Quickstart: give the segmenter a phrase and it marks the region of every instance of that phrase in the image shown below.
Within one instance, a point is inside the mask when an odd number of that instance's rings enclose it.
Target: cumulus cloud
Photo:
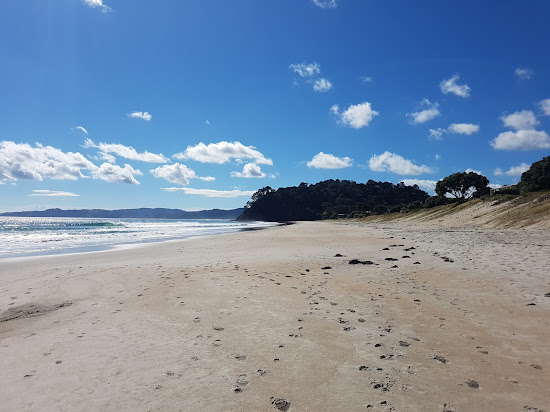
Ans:
[[[526,68],[516,68],[514,72],[516,76],[520,78],[521,79],[525,79],[527,80],[531,78],[533,74],[533,70]]]
[[[266,175],[257,164],[253,163],[248,163],[244,165],[243,170],[242,172],[237,172],[235,171],[231,172],[231,176],[233,177],[252,178],[264,178]]]
[[[544,131],[538,131],[534,129],[539,123],[532,111],[527,110],[523,110],[506,116],[500,117],[505,126],[515,129],[515,131],[509,131],[501,133],[494,139],[490,143],[493,148],[497,150],[529,150],[546,149],[550,148],[550,136]]]
[[[460,79],[458,75],[455,75],[450,78],[440,82],[440,88],[442,93],[445,94],[452,93],[458,96],[465,98],[470,96],[470,87],[465,84],[460,85],[456,82]]]
[[[320,73],[320,66],[318,63],[314,62],[315,63],[307,64],[292,64],[288,67],[302,77],[311,77],[315,75]]]
[[[69,192],[62,191],[42,190],[34,190],[33,189],[32,194],[26,196],[38,196],[57,197],[77,197],[80,195]]]
[[[421,189],[431,192],[434,192],[436,187],[437,181],[433,180],[410,179],[405,179],[401,181],[401,182],[408,186],[418,185]]]
[[[396,154],[387,151],[382,154],[372,156],[369,162],[369,166],[372,171],[385,172],[389,171],[390,172],[402,175],[419,175],[425,173],[433,173],[432,169],[424,165],[418,166],[412,162]]]
[[[338,105],[333,105],[330,110],[338,119],[341,124],[357,129],[368,126],[375,116],[376,116],[380,113],[372,109],[370,102],[365,102],[355,105],[350,105],[344,112],[340,112]]]
[[[517,131],[510,131],[501,133],[493,140],[490,143],[493,148],[497,150],[529,150],[546,149],[550,148],[550,136],[545,131],[527,130],[519,130]]]
[[[197,195],[212,198],[228,198],[245,197],[243,196],[250,197],[256,192],[254,191],[228,190],[226,191],[210,189],[199,189],[183,187],[170,187],[161,189],[168,192],[173,192],[182,191],[186,194],[191,195]]]
[[[74,131],[78,131],[86,135],[88,135],[88,131],[82,126],[75,126],[75,127],[71,129]]]
[[[313,89],[318,92],[324,92],[329,91],[332,87],[332,83],[326,79],[324,78],[320,78],[322,79],[318,79],[314,82]]]
[[[351,167],[353,163],[352,159],[348,157],[339,158],[331,154],[327,154],[320,152],[316,155],[315,155],[311,161],[307,162],[307,166],[311,168],[324,169],[340,169],[344,168]]]
[[[272,160],[267,158],[253,146],[245,146],[239,142],[229,142],[224,141],[217,143],[212,143],[207,145],[202,142],[194,146],[188,146],[184,153],[176,153],[173,157],[180,160],[185,159],[190,159],[204,163],[210,163],[221,164],[226,163],[234,159],[240,162],[244,159],[252,159],[257,164],[273,165]]]
[[[417,112],[408,113],[407,116],[412,117],[412,124],[419,124],[424,123],[433,119],[441,115],[438,109],[439,103],[431,103],[428,99],[424,99],[420,104],[419,110],[415,111]]]
[[[501,119],[505,126],[513,128],[517,130],[533,130],[539,123],[536,118],[533,112],[529,110],[521,110],[523,111],[516,112],[506,116],[502,116]]]
[[[99,7],[103,13],[106,13],[112,11],[112,9],[108,6],[103,3],[103,0],[83,0],[86,5],[93,8]]]
[[[476,125],[468,123],[454,123],[449,126],[448,131],[452,133],[470,135],[479,131],[479,125]]]
[[[453,123],[446,129],[441,128],[433,129],[429,129],[429,134],[430,132],[429,138],[435,140],[442,140],[444,134],[452,133],[453,134],[459,134],[470,135],[479,131],[479,125],[472,124],[468,123]]]
[[[337,7],[337,5],[336,0],[313,0],[313,3],[317,6],[324,9],[325,8],[333,8]]]
[[[42,181],[46,178],[61,180],[75,180],[86,177],[81,171],[84,170],[93,170],[98,167],[87,159],[80,153],[75,153],[71,152],[65,153],[58,149],[48,146],[44,146],[38,143],[34,147],[28,144],[20,143],[16,143],[12,141],[2,141],[0,144],[0,180],[12,181],[16,181],[20,179]]]
[[[137,118],[142,119],[146,121],[150,121],[152,119],[152,115],[147,112],[136,112],[138,111],[128,114],[129,117],[133,118]]]
[[[132,167],[131,165],[125,164],[124,167],[119,166],[108,163],[104,163],[99,167],[92,171],[92,176],[94,179],[98,179],[109,182],[114,182],[132,184],[141,184],[135,177],[136,176],[143,175],[141,171]]]
[[[531,165],[525,163],[521,163],[520,165],[512,167],[507,171],[506,172],[502,171],[503,170],[499,168],[495,169],[494,174],[497,176],[505,175],[508,176],[520,176],[529,169]]]
[[[365,83],[369,83],[373,82],[373,77],[369,76],[364,76],[360,79]]]
[[[545,99],[539,103],[539,105],[541,109],[546,116],[550,116],[550,99]]]
[[[170,160],[161,154],[156,154],[146,151],[139,154],[133,147],[120,144],[110,144],[101,142],[101,143],[96,144],[90,139],[86,139],[84,146],[86,148],[96,148],[100,150],[100,156],[110,162],[113,158],[108,156],[109,152],[127,159],[153,163],[166,163]]]
[[[179,163],[176,163],[171,165],[164,165],[151,170],[150,169],[150,173],[156,178],[162,178],[168,181],[168,182],[183,185],[188,185],[190,179],[198,179],[208,181],[212,181],[216,179],[213,177],[198,177],[195,172],[191,169],[184,165]]]

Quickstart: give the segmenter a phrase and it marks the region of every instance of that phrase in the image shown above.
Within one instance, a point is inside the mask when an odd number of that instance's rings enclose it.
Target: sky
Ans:
[[[546,0],[472,0],[452,1],[430,0],[154,0],[3,0],[0,6],[0,212],[50,209],[167,207],[188,210],[241,208],[255,191],[268,185],[274,189],[330,179],[417,184],[432,195],[437,181],[455,172],[474,171],[487,177],[493,187],[517,183],[531,164],[550,154],[550,2]]]

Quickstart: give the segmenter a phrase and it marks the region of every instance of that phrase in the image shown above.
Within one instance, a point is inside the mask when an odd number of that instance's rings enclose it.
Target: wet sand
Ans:
[[[550,238],[546,231],[534,229],[509,230],[453,229],[386,223],[316,222],[152,245],[125,250],[0,262],[0,410],[279,411],[550,411]]]

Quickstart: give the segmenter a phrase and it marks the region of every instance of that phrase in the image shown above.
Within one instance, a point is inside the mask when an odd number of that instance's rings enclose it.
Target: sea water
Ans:
[[[64,218],[0,217],[0,258],[33,255],[55,254],[109,249],[116,246],[181,239],[198,236],[219,234],[264,227],[272,225],[264,222],[240,222],[228,220],[210,220],[134,219]]]

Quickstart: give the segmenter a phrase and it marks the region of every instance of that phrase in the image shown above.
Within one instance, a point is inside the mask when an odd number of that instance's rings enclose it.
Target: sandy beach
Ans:
[[[339,222],[300,223],[260,230],[149,245],[125,250],[0,261],[0,411],[121,411],[550,411],[550,236],[542,229],[452,229],[418,224]]]

